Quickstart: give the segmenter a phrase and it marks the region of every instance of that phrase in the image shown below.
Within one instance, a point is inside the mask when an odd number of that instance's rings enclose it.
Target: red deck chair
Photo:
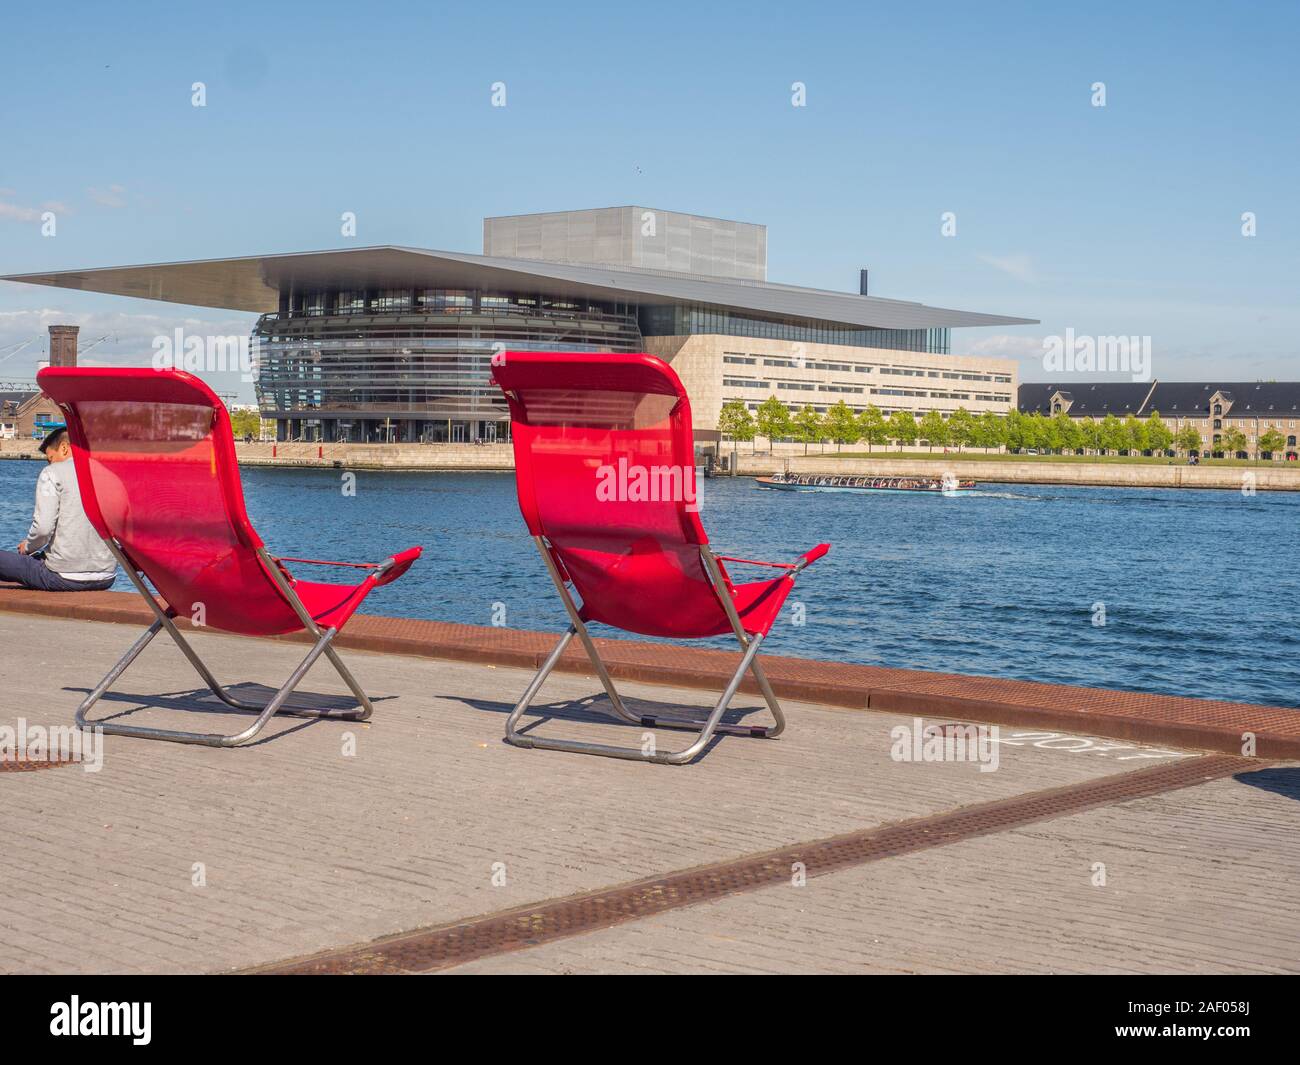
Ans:
[[[756,657],[800,571],[830,550],[823,543],[791,563],[765,563],[714,555],[697,514],[693,436],[688,396],[673,370],[660,359],[644,354],[571,354],[507,351],[492,373],[506,395],[511,415],[519,502],[525,520],[572,622],[507,719],[506,738],[511,744],[681,765],[695,759],[716,732],[775,738],[784,728],[783,713]],[[643,635],[688,639],[734,633],[744,653],[739,666],[707,720],[637,716],[627,711],[586,629],[591,620]],[[545,738],[518,733],[516,725],[575,634],[582,642],[618,719],[635,725],[699,730],[697,739],[681,751],[646,753],[641,749]],[[752,672],[776,723],[768,728],[720,723],[747,670]],[[741,584],[732,581],[724,561],[782,569],[779,577]],[[570,586],[581,596],[576,606]]]
[[[105,733],[231,748],[254,738],[274,714],[366,720],[373,705],[331,645],[334,638],[372,589],[400,577],[422,553],[416,546],[374,565],[272,557],[246,516],[228,412],[217,396],[200,380],[184,372],[143,369],[48,368],[38,374],[38,384],[65,412],[85,512],[157,618],[79,707],[75,719],[81,728],[102,728]],[[208,734],[86,720],[89,710],[164,628],[213,692],[230,707],[259,715],[249,727],[234,735]],[[240,701],[224,689],[178,629],[174,618],[200,616],[206,628],[252,636],[270,636],[306,630],[317,639],[309,653],[265,706]],[[322,653],[327,656],[359,702],[356,710],[284,708],[286,700]],[[356,586],[296,580],[284,563],[363,567],[369,574]],[[143,580],[147,576],[167,606],[160,606]]]

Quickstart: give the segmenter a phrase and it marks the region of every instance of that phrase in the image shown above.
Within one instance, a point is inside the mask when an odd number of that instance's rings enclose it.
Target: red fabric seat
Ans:
[[[683,638],[709,637],[733,631],[730,620],[706,572],[699,549],[710,542],[699,520],[693,436],[689,400],[675,373],[661,359],[648,355],[507,352],[492,372],[510,405],[520,507],[531,534],[545,537],[556,560],[581,596],[583,618],[644,635]],[[768,634],[793,583],[790,574],[738,585],[722,565],[725,586],[748,633]]]
[[[40,372],[39,384],[65,411],[86,514],[100,535],[115,544],[148,579],[176,615],[192,617],[201,605],[205,626],[246,635],[278,635],[302,630],[305,625],[267,569],[267,557],[277,563],[313,619],[323,628],[341,628],[373,589],[398,577],[419,556],[420,548],[407,549],[379,574],[380,564],[363,567],[372,573],[355,585],[308,582],[294,578],[286,564],[264,554],[264,544],[247,518],[227,410],[216,395],[199,379],[185,372],[144,369],[50,368]]]

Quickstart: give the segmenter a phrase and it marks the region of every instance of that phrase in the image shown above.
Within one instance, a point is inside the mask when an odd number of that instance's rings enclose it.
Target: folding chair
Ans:
[[[682,765],[694,760],[716,733],[775,738],[785,728],[782,710],[756,656],[800,572],[830,549],[822,543],[790,563],[768,563],[713,555],[697,512],[693,434],[687,394],[673,370],[660,359],[644,354],[573,354],[508,351],[493,368],[494,379],[505,393],[511,415],[520,509],[572,622],[507,719],[506,740],[514,745]],[[626,709],[587,630],[592,620],[642,635],[690,639],[733,633],[744,651],[740,664],[707,719],[635,715]],[[682,750],[671,752],[547,738],[518,732],[517,723],[575,635],[580,639],[608,697],[614,718],[631,724],[698,731],[696,739]],[[722,723],[722,717],[748,670],[752,673],[776,723],[766,727]],[[776,578],[741,584],[732,581],[724,562],[770,567],[784,571]],[[582,598],[577,606],[570,587]]]
[[[246,513],[228,413],[220,400],[202,381],[185,372],[144,369],[47,368],[38,374],[38,384],[65,412],[84,510],[157,619],[82,702],[75,715],[78,726],[111,734],[222,747],[234,747],[255,738],[274,714],[364,720],[372,714],[371,702],[331,645],[336,635],[373,589],[399,578],[422,553],[416,546],[373,565],[273,557],[252,527]],[[213,693],[231,708],[258,715],[250,726],[235,735],[202,733],[87,720],[87,713],[161,630],[166,630]],[[307,630],[316,641],[283,686],[263,705],[245,702],[227,692],[175,625],[179,616],[188,616],[200,627],[248,636],[272,636]],[[286,708],[286,701],[321,654],[328,658],[359,702],[356,710]],[[349,567],[369,571],[359,584],[349,585],[300,581],[291,574],[286,563]],[[144,582],[147,577],[166,605],[160,605]]]

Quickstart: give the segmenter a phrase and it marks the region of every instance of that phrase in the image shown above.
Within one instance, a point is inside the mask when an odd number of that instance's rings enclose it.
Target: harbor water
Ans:
[[[752,480],[719,478],[703,482],[701,517],[719,553],[785,562],[823,539],[833,544],[831,553],[803,575],[768,643],[773,654],[1300,707],[1300,638],[1292,611],[1300,601],[1300,493],[1039,486],[984,484],[969,494],[790,493],[758,490]],[[370,562],[415,543],[424,545],[424,557],[408,576],[370,596],[367,612],[460,622],[559,631],[565,616],[520,517],[510,474],[357,472],[352,486],[338,470],[244,469],[249,516],[274,553]],[[0,521],[10,549],[27,531],[37,462],[0,461]]]

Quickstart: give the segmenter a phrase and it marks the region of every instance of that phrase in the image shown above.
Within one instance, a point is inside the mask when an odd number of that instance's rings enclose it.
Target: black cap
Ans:
[[[66,424],[59,424],[50,430],[41,443],[38,449],[41,453],[45,453],[58,436],[66,431],[67,427]]]

